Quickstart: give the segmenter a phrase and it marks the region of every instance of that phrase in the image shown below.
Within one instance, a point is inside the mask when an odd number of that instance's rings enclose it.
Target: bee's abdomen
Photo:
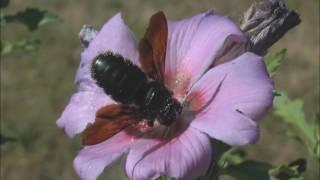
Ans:
[[[98,85],[103,88],[105,92],[109,95],[116,101],[126,104],[135,101],[136,97],[135,97],[139,90],[141,86],[145,86],[147,79],[144,73],[137,66],[133,64],[128,60],[124,59],[121,55],[115,55],[111,53],[107,53],[105,54],[101,54],[97,56],[94,60],[92,64],[92,77],[96,80]]]

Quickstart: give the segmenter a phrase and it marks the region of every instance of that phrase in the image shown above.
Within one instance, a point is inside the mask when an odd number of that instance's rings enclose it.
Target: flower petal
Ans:
[[[241,145],[249,143],[254,143],[258,138],[258,128],[255,121],[262,117],[272,104],[273,98],[273,84],[266,70],[266,68],[262,58],[252,53],[245,53],[234,60],[216,67],[207,72],[194,86],[191,93],[198,94],[193,91],[198,91],[198,93],[203,93],[202,97],[208,96],[205,101],[210,103],[205,109],[196,115],[195,119],[191,122],[191,126],[199,130],[208,134],[212,137],[223,141],[231,145]],[[214,97],[210,96],[214,92],[215,92]],[[223,81],[218,80],[223,79]]]
[[[102,93],[93,92],[89,91],[79,91],[72,96],[69,102],[61,116],[57,121],[58,127],[64,128],[69,137],[73,137],[77,134],[82,132],[86,127],[88,123],[94,122],[95,118],[95,113],[99,108],[104,106],[113,102],[109,97]]]
[[[234,44],[237,48],[237,44],[246,44],[247,40],[239,28],[227,17],[217,15],[212,12],[214,11],[209,11],[184,20],[173,22],[169,20],[168,27],[168,38],[165,73],[166,75],[166,84],[174,91],[182,89],[186,90],[188,86],[191,86],[195,81],[199,79],[204,72],[206,72],[213,63],[216,58],[222,57],[225,59],[231,55],[221,54],[224,52],[223,48],[230,48],[229,45]],[[228,46],[224,46],[227,37],[230,37],[227,42]]]
[[[167,142],[153,139],[141,139],[133,146],[131,148],[127,157],[126,168],[127,175],[134,180],[151,179],[155,179],[161,175],[166,175],[174,178],[187,180],[188,179],[192,179],[205,174],[209,166],[211,159],[211,146],[208,136],[194,129],[189,128],[177,137],[174,138]]]
[[[249,42],[247,38],[246,37],[233,34],[230,34],[225,40],[221,49],[218,51],[213,63],[209,68],[220,64],[225,63],[229,61],[234,59],[244,53],[247,52],[250,46],[249,47]]]
[[[95,112],[101,107],[113,102],[95,82],[92,78],[90,70],[92,61],[99,53],[103,53],[107,51],[111,51],[115,53],[118,53],[132,61],[133,63],[137,63],[138,56],[137,45],[130,31],[123,21],[119,12],[118,14],[113,17],[106,23],[84,51],[81,56],[81,61],[77,73],[75,81],[78,86],[78,91],[72,96],[70,101],[61,116],[57,121],[58,126],[65,129],[67,133],[70,137],[74,137],[78,133],[82,132],[89,123],[95,121]]]
[[[95,180],[102,172],[105,167],[111,164],[121,157],[128,149],[130,145],[134,142],[131,136],[130,136],[125,132],[120,132],[108,140],[102,143],[96,145],[84,147],[78,154],[74,161],[74,167],[78,175],[84,180]]]

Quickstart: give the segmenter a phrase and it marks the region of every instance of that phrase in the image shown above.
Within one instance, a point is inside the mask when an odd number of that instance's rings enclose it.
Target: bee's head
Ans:
[[[160,124],[167,126],[171,125],[174,121],[175,122],[179,114],[181,114],[182,110],[182,105],[174,98],[169,98],[171,99],[167,99],[167,102],[165,106],[160,112],[159,116],[160,116],[159,120]]]

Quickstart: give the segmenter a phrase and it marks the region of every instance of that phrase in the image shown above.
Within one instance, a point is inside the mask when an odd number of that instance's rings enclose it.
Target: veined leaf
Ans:
[[[297,136],[304,140],[303,141],[306,145],[309,151],[312,155],[316,155],[319,158],[315,152],[315,149],[318,149],[319,140],[316,139],[316,131],[306,120],[305,114],[303,108],[303,101],[299,99],[294,100],[290,100],[285,92],[281,92],[281,96],[276,97],[274,103],[274,113],[279,116],[280,116],[282,120],[294,127],[298,131]]]
[[[54,14],[44,10],[40,10],[35,8],[28,8],[23,11],[17,13],[13,15],[5,15],[1,17],[1,25],[3,25],[7,23],[16,22],[24,24],[30,31],[32,31],[36,29],[40,26],[56,21],[59,19],[58,16],[54,15]]]
[[[284,58],[286,57],[287,49],[283,49],[278,52],[274,54],[268,55],[266,56],[265,61],[267,68],[268,71],[271,77],[276,73],[276,71],[279,67]]]

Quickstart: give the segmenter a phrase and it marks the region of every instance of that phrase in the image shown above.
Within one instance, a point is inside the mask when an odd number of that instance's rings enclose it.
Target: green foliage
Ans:
[[[258,180],[256,179],[263,180],[268,180],[269,178],[268,172],[272,167],[272,165],[271,165],[266,162],[262,162],[250,160],[246,160],[238,164],[230,165],[223,169],[221,173],[225,175],[231,176],[238,180]]]
[[[6,43],[1,46],[1,53],[2,55],[6,55],[18,50],[28,51],[32,51],[38,49],[38,48],[40,44],[40,40],[36,39],[32,40],[22,40],[17,42],[11,43]]]
[[[315,140],[315,145],[313,151],[318,159],[320,159],[320,113],[318,113],[315,118],[314,129],[313,129]]]
[[[224,168],[229,166],[230,165],[234,165],[242,163],[244,161],[245,161],[246,152],[242,149],[233,148],[228,151],[225,152],[220,159],[218,163],[221,168]]]
[[[5,15],[1,17],[1,25],[6,25],[4,24],[15,22],[24,24],[30,31],[34,31],[35,30],[41,26],[49,23],[54,22],[58,20],[58,16],[55,15],[49,12],[44,10],[40,10],[35,8],[28,8],[21,12],[17,12],[16,14],[12,15]]]
[[[288,164],[290,165],[283,165],[269,170],[269,172],[270,180],[302,180],[304,179],[302,175],[302,174],[306,169],[306,160],[304,159],[298,159]]]
[[[220,170],[219,170],[221,175],[224,175],[231,176],[238,180],[254,180],[258,179],[261,180],[265,180],[269,179],[268,172],[272,167],[273,166],[265,162],[260,162],[252,160],[247,160],[245,159],[246,155],[246,152],[242,149],[236,148],[232,148],[227,151],[225,151],[221,157],[218,162]]]
[[[304,104],[302,100],[296,99],[298,100],[293,100],[289,99],[287,94],[285,92],[281,92],[281,96],[276,97],[274,103],[274,114],[278,115],[284,121],[289,124],[293,127],[299,132],[290,132],[290,136],[300,141],[298,142],[304,142],[307,147],[310,153],[314,156],[320,159],[319,152],[320,145],[319,130],[319,118],[316,120],[309,123],[307,122],[303,108]]]
[[[224,175],[231,176],[238,180],[270,180],[268,179],[275,180],[299,180],[303,179],[302,174],[306,169],[306,161],[303,159],[299,159],[292,162],[287,165],[282,165],[278,167],[274,167],[274,166],[266,162],[262,162],[253,160],[245,160],[245,151],[238,149],[232,149],[226,152],[225,152],[219,162],[220,168],[220,174]]]
[[[284,49],[280,50],[281,51],[274,53],[276,54],[267,55],[265,59],[266,65],[267,65],[267,69],[271,77],[275,74],[281,63],[284,59],[285,58],[287,53],[287,49]]]
[[[0,21],[1,27],[9,25],[9,23],[14,23],[12,22],[24,24],[30,31],[33,31],[46,24],[48,24],[59,20],[58,16],[54,15],[54,14],[44,10],[40,10],[35,8],[28,8],[23,11],[17,13],[13,15],[6,15],[1,13],[0,16]],[[40,44],[40,40],[36,39],[23,39],[25,40],[21,40],[14,42],[5,42],[7,43],[1,42],[1,52],[0,50],[1,55],[6,55],[14,52],[18,50],[22,50],[28,52],[38,49],[38,48]],[[1,1],[1,7],[5,7],[7,6],[9,2]]]

